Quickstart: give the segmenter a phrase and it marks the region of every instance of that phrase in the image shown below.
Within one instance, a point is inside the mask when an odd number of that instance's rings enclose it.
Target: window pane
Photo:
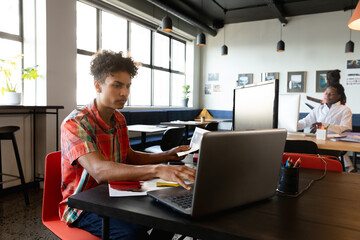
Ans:
[[[79,2],[77,2],[77,48],[80,49],[89,51],[96,52],[97,45],[96,44],[97,39],[97,35],[96,26],[97,28],[96,8],[87,5]]]
[[[96,97],[96,93],[95,88],[93,84],[93,76],[90,75],[90,63],[92,58],[90,56],[77,54],[77,105],[85,105],[89,103],[92,99]]]
[[[131,90],[130,97],[130,102],[131,106],[150,106],[151,104],[151,69],[145,67],[141,67],[138,71],[138,75],[132,80]]]
[[[126,54],[127,48],[127,20],[122,18],[106,12],[102,12],[102,49],[110,49],[117,52],[122,51]]]
[[[0,31],[9,33],[19,35],[19,1],[17,0],[0,0]]]
[[[183,87],[185,84],[185,76],[180,74],[172,74],[172,82],[171,101],[172,99],[171,104],[173,106],[182,106],[182,101],[184,97],[183,92]]]
[[[170,76],[168,72],[161,71],[157,70],[154,70],[154,105],[157,106],[169,106],[169,78]]]
[[[13,41],[12,40],[0,39],[0,59],[6,60],[10,58],[14,57],[20,54],[21,54],[21,42]],[[21,57],[20,57],[15,61],[19,64],[17,68],[13,73],[11,77],[11,81],[14,87],[16,84],[16,91],[18,92],[22,92],[21,81],[21,74],[22,64]],[[0,88],[5,86],[6,83],[3,81],[1,81],[0,86]],[[4,72],[0,72],[1,76],[3,73]],[[0,64],[0,68],[2,66],[1,62]],[[3,75],[1,78],[2,79]]]
[[[153,52],[154,58],[154,65],[165,68],[169,68],[169,37],[163,35],[158,33],[154,33],[154,48]]]
[[[172,69],[175,70],[183,72],[185,72],[185,44],[176,40],[172,39]]]
[[[131,30],[130,37],[131,35],[130,44],[130,52],[133,59],[137,62],[141,62],[146,64],[150,64],[150,46],[151,40],[150,42],[151,31],[138,25],[134,23],[130,23],[130,32]]]

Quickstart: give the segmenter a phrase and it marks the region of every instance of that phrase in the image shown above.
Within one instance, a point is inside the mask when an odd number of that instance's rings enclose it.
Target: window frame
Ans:
[[[20,42],[21,44],[21,54],[24,54],[24,26],[23,0],[17,0],[19,5],[19,34],[14,34],[0,31],[0,38],[12,41]],[[25,91],[24,86],[24,82],[22,79],[21,83],[21,87],[22,99]],[[21,69],[23,69],[24,65],[24,60],[22,57],[21,64]]]
[[[97,34],[96,38],[97,44],[97,49],[101,49],[102,43],[101,26],[102,12],[107,12],[126,19],[127,21],[127,51],[130,51],[130,42],[131,38],[130,33],[131,22],[150,30],[150,64],[141,63],[141,67],[148,68],[151,70],[151,91],[150,95],[151,97],[150,101],[150,105],[143,106],[135,105],[131,105],[131,98],[130,96],[126,104],[126,107],[143,108],[151,108],[178,107],[182,106],[173,106],[171,97],[172,91],[172,73],[180,74],[185,76],[184,84],[186,84],[186,48],[187,46],[186,41],[164,33],[161,31],[152,29],[145,25],[140,22],[134,20],[130,21],[127,17],[117,12],[112,12],[114,11],[100,9],[96,7],[92,6],[97,9],[97,20],[96,18],[97,26]],[[169,105],[164,106],[154,105],[154,70],[164,71],[169,73]],[[159,34],[163,35],[168,38],[169,42],[169,61],[168,68],[160,67],[154,65],[154,38],[155,32]],[[175,70],[171,68],[172,50],[173,46],[172,45],[173,40],[175,40],[184,43],[184,71]],[[77,54],[91,56],[96,53],[90,51],[84,50],[77,47]],[[78,1],[84,4],[88,4],[86,2]]]

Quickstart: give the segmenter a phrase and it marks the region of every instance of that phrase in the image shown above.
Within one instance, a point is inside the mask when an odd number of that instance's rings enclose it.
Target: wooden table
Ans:
[[[337,141],[333,141],[329,139],[325,140],[317,140],[315,135],[306,134],[302,133],[291,133],[287,135],[287,140],[305,140],[312,141],[316,143],[319,149],[329,150],[346,151],[356,152],[360,152],[360,143],[353,142]]]
[[[202,121],[204,122],[198,121],[183,121],[177,120],[179,121],[162,122],[160,123],[164,125],[177,126],[185,126],[185,138],[188,139],[189,137],[189,127],[197,127],[211,122],[209,121]]]
[[[55,115],[56,127],[55,126],[56,136],[56,150],[59,150],[59,109],[64,109],[64,106],[46,105],[48,106],[18,105],[0,105],[0,115],[21,115],[28,114],[32,115],[33,123],[33,175],[33,179],[34,181],[39,180],[44,180],[41,178],[37,178],[36,175],[36,141],[37,137],[36,132],[37,132],[36,127],[36,116],[46,114]]]
[[[287,138],[287,140],[305,140],[312,141],[316,143],[319,149],[327,150],[344,151],[348,151],[353,152],[353,164],[355,169],[357,169],[356,164],[356,152],[360,152],[360,143],[353,142],[339,141],[334,141],[329,139],[325,140],[320,140],[316,139],[316,135],[314,134],[298,133],[288,133]],[[341,155],[340,158],[344,169],[343,159]]]
[[[326,178],[314,183],[310,189],[297,198],[284,197],[277,194],[271,199],[232,209],[219,214],[197,219],[185,217],[169,208],[158,203],[146,196],[140,197],[110,198],[107,185],[102,185],[75,195],[69,198],[69,206],[99,214],[105,217],[106,222],[109,217],[117,218],[134,223],[156,228],[202,239],[252,239],[325,239],[329,240],[348,239],[360,239],[360,205],[356,204],[360,198],[360,175],[341,172],[327,172]],[[324,171],[309,169],[300,169],[300,189],[304,188],[310,181],[322,175]]]
[[[141,134],[141,141],[144,149],[145,147],[146,149],[146,134],[149,133],[161,133],[171,128],[175,128],[173,127],[162,126],[156,125],[150,125],[136,124],[134,125],[128,125],[128,131],[133,132],[140,132]]]

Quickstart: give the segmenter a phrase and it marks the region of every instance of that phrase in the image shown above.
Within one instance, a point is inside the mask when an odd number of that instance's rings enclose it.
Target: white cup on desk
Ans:
[[[326,140],[327,138],[327,129],[317,129],[316,134],[316,139],[319,140]]]
[[[200,117],[201,124],[202,123],[206,122],[205,121],[205,117]]]

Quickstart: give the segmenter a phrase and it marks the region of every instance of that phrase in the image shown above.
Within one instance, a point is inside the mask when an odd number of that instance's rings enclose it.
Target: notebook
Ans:
[[[236,131],[225,131],[209,132],[204,134],[200,147],[196,178],[192,190],[188,191],[181,187],[150,191],[146,193],[155,200],[191,217],[198,217],[214,213],[235,207],[272,197],[275,193],[278,184],[279,174],[287,133],[285,129],[270,129],[268,130]],[[190,199],[191,203],[189,207],[181,207],[186,204],[186,199]],[[181,203],[173,203],[174,197]]]

